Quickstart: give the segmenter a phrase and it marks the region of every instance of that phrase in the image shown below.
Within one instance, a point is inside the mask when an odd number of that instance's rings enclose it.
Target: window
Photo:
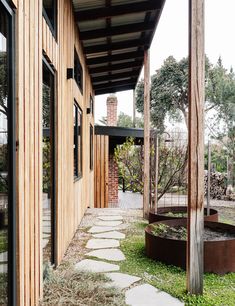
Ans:
[[[43,82],[42,93],[43,97],[42,104],[42,130],[43,136],[42,143],[43,153],[42,157],[43,165],[42,169],[43,177],[42,194],[43,192],[43,221],[42,225],[43,233],[43,264],[45,265],[49,262],[53,264],[55,263],[55,251],[54,247],[55,241],[55,211],[56,207],[55,202],[55,191],[56,187],[55,172],[55,104],[55,76],[54,72],[48,62],[43,57]]]
[[[93,170],[93,127],[94,126],[90,125],[90,170]]]
[[[43,15],[54,36],[55,36],[56,32],[57,14],[57,0],[43,0]]]
[[[80,178],[82,175],[82,112],[77,103],[75,101],[74,106],[74,114],[73,112],[74,120],[74,177],[76,178]]]
[[[74,78],[82,94],[83,94],[83,71],[82,66],[81,64],[77,53],[75,49],[74,52]]]

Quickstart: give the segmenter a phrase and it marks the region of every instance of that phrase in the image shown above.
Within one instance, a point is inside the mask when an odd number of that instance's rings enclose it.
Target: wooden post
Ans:
[[[208,164],[207,181],[207,214],[209,217],[210,213],[210,185],[211,169],[211,148],[210,139],[208,142]]]
[[[149,211],[150,197],[149,193],[150,189],[150,179],[149,175],[150,165],[150,71],[149,54],[149,50],[146,50],[144,54],[144,184],[143,205],[143,212],[144,218],[148,219]]]
[[[189,0],[189,153],[188,176],[188,230],[187,253],[187,289],[190,294],[203,294],[203,241],[204,219],[204,132],[204,103],[205,95],[204,91],[205,73],[204,33],[204,0]]]
[[[159,156],[159,142],[158,135],[156,135],[155,140],[155,182],[154,186],[155,184],[154,197],[154,211],[157,212],[158,200],[158,172]]]
[[[135,129],[136,125],[136,100],[135,93],[135,89],[133,89],[133,126]]]

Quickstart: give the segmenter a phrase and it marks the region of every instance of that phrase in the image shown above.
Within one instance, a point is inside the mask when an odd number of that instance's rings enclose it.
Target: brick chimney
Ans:
[[[109,182],[108,197],[109,207],[117,207],[118,205],[118,166],[115,160],[113,150],[110,150],[109,157],[109,179],[108,177]],[[117,109],[118,101],[116,96],[114,95],[110,95],[107,99],[106,106],[107,104],[107,125],[110,126],[117,126]]]
[[[118,105],[117,97],[114,95],[110,95],[107,99],[106,106],[107,104],[107,125],[110,126],[117,126],[117,103]]]

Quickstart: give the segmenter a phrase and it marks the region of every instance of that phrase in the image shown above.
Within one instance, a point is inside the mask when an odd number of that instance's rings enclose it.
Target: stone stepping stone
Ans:
[[[48,239],[43,239],[42,244],[42,248],[45,248],[47,245],[49,241]]]
[[[112,282],[107,285],[111,287],[113,287],[111,286],[117,287],[121,289],[127,288],[129,287],[136,282],[140,281],[141,279],[141,278],[134,276],[122,273],[114,272],[110,273],[106,273],[106,276],[112,280]]]
[[[120,245],[119,241],[114,239],[90,239],[87,243],[86,248],[93,249],[101,249],[112,248],[119,247]]]
[[[152,286],[148,284],[142,284],[144,285],[137,286],[133,288],[128,290],[125,294],[126,300],[126,304],[132,306],[147,306],[145,305],[152,306],[183,306],[184,304],[177,299],[164,292],[163,292]]]
[[[95,238],[100,238],[115,239],[123,239],[125,238],[125,234],[122,233],[117,231],[109,231],[111,232],[107,232],[95,234],[91,235]]]
[[[160,306],[166,305],[173,306],[184,306],[184,303],[183,303],[179,300],[177,298],[173,297],[169,294],[165,292],[161,291],[158,293],[158,297],[159,303],[155,305]]]
[[[89,259],[85,259],[77,263],[75,266],[76,269],[82,271],[87,271],[97,273],[108,272],[117,271],[121,268],[118,265],[112,264],[106,262],[93,260]]]
[[[121,261],[125,260],[125,257],[122,251],[118,249],[102,249],[98,250],[95,250],[90,252],[85,255],[89,256],[96,257],[100,259],[103,259],[113,261]]]
[[[112,231],[115,229],[115,230],[118,229],[111,226],[94,226],[92,227],[88,230],[88,233],[100,233]]]
[[[94,224],[97,226],[98,226],[111,227],[109,226],[115,227],[122,224],[124,222],[120,221],[98,221]]]
[[[114,215],[112,216],[111,214],[110,216],[108,215],[106,216],[99,216],[98,219],[104,221],[119,221],[123,220],[123,217],[122,216]]]

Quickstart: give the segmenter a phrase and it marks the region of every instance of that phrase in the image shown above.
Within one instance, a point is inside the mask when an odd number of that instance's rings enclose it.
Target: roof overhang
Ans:
[[[133,138],[136,145],[142,145],[144,141],[144,131],[143,129],[135,128],[130,128],[111,126],[101,126],[95,125],[95,135],[105,135],[109,137],[109,150],[112,152],[117,145],[120,145],[126,142],[127,138]]]
[[[144,51],[150,47],[165,1],[166,0],[73,0],[75,15],[75,19],[78,25],[80,33],[80,37],[83,47],[87,65],[91,76],[94,91],[96,95],[108,93],[112,93],[123,90],[134,89],[138,80],[143,65]]]

